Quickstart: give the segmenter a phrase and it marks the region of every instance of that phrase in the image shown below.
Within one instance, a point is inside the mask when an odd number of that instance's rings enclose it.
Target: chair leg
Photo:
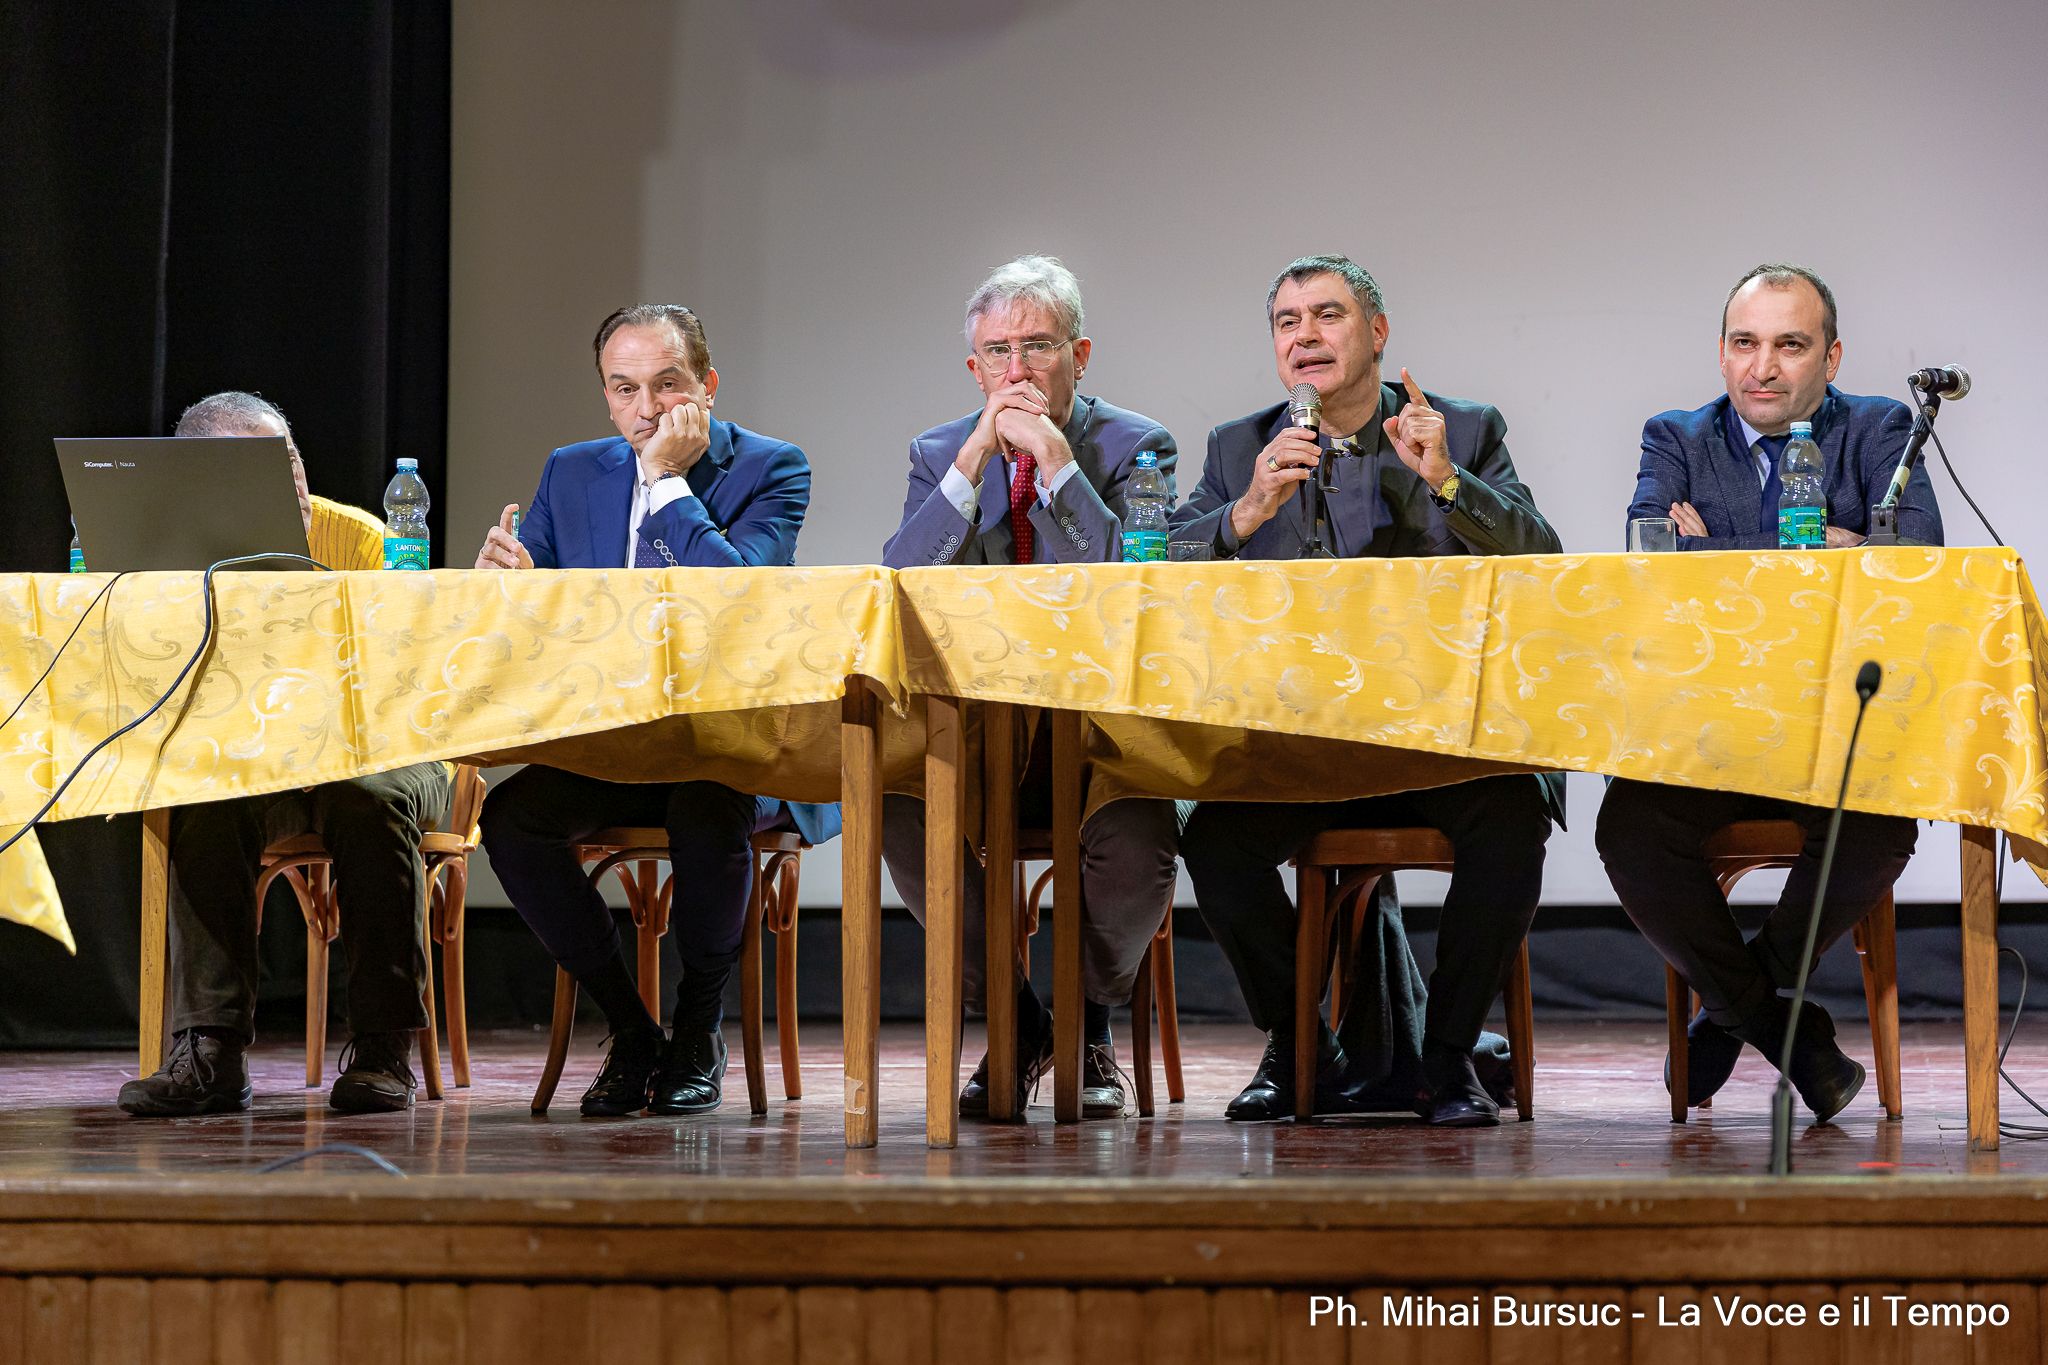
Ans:
[[[654,903],[658,895],[658,862],[649,858],[640,862],[637,868],[637,884],[631,891],[633,918],[638,929],[636,936],[638,989],[644,1006],[658,1025],[663,1016],[661,1005],[659,944],[661,932],[655,921]]]
[[[548,1051],[541,1078],[531,1104],[531,1112],[537,1115],[546,1115],[562,1073],[573,1028],[578,988],[574,978],[558,966]]]
[[[444,1098],[443,1078],[436,1020],[436,1000],[429,953],[426,958],[428,965],[423,994],[426,1021],[425,1026],[417,1031],[417,1038],[428,1099],[437,1101]]]
[[[1328,877],[1321,867],[1302,867],[1297,873],[1296,997],[1294,1015],[1294,1117],[1299,1121],[1312,1117],[1320,1032],[1321,1000],[1326,980],[1324,942],[1327,931],[1326,916]]]
[[[316,865],[287,875],[288,881],[299,898],[307,930],[307,955],[306,1088],[313,1089],[322,1085],[327,1022],[330,927],[334,921],[332,878],[327,867]]]
[[[1528,943],[1525,938],[1510,969],[1505,991],[1507,1024],[1515,1082],[1518,1118],[1524,1122],[1531,1121],[1533,1114],[1534,1037],[1533,1006]]]
[[[1167,921],[1154,941],[1151,953],[1154,1004],[1157,1012],[1159,1040],[1169,1102],[1175,1104],[1185,1102],[1185,1092],[1180,1037],[1178,1029],[1177,1001],[1171,929],[1171,909]]]
[[[1672,1123],[1685,1123],[1688,1118],[1687,1096],[1689,1089],[1687,1027],[1690,1017],[1687,1007],[1689,992],[1686,982],[1675,969],[1667,965],[1666,976],[1667,1043],[1670,1061],[1670,1109]]]
[[[796,916],[788,916],[788,928],[775,937],[776,977],[776,1002],[782,1073],[786,1097],[791,1100],[801,1100],[803,1091],[798,1031],[799,1025],[797,983],[798,927]]]
[[[1155,1110],[1152,1065],[1151,1029],[1152,1011],[1152,957],[1157,950],[1156,943],[1148,947],[1137,971],[1130,1007],[1132,1024],[1132,1066],[1139,1116],[1148,1118],[1154,1116]]]
[[[764,889],[758,854],[755,858],[756,866],[744,922],[740,961],[741,999],[741,1019],[744,1059],[750,1113],[756,1116],[765,1115],[767,1107],[762,1041],[763,1021],[761,945]]]
[[[1855,930],[1855,941],[1860,960],[1871,1028],[1880,1099],[1887,1118],[1899,1119],[1903,1111],[1895,942],[1895,901],[1889,892]]]
[[[470,1087],[471,1075],[466,1016],[465,958],[467,866],[459,859],[447,864],[442,906],[443,1015],[445,1019],[455,1083],[460,1088]]]

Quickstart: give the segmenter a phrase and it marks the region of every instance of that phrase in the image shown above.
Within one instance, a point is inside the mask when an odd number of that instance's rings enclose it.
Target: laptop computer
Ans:
[[[308,539],[297,498],[286,442],[282,436],[142,438],[55,438],[54,443],[86,566],[92,571],[202,570],[225,559],[261,554],[308,555]],[[301,561],[279,560],[237,567],[267,571],[311,568]]]

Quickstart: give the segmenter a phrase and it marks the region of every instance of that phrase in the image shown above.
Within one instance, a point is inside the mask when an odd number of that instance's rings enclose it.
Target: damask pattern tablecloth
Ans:
[[[838,792],[839,702],[850,674],[874,679],[902,718],[887,728],[886,785],[916,790],[923,693],[1089,711],[1090,807],[1127,793],[1282,800],[1372,794],[1505,771],[1555,767],[1832,803],[1856,705],[1851,680],[1865,658],[1886,670],[1860,742],[1850,807],[2004,829],[2038,870],[2048,866],[2048,806],[2040,709],[2043,620],[2023,564],[2004,549],[1895,550],[919,569],[844,568],[222,575],[217,581],[220,634],[206,665],[157,715],[92,761],[51,814],[65,819],[303,786],[430,759],[540,760],[635,781],[700,775],[790,799],[833,800]],[[152,574],[123,579],[0,735],[0,829],[19,826],[90,747],[162,693],[201,637],[200,576]],[[100,575],[0,577],[0,700],[20,701],[106,579]],[[62,915],[30,839],[0,859],[0,913],[64,936]]]

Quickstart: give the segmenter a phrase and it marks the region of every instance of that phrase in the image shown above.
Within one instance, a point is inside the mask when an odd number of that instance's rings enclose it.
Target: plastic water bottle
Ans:
[[[73,535],[70,542],[69,553],[69,573],[82,573],[87,571],[81,544],[74,519],[72,518]]]
[[[1813,440],[1811,422],[1793,422],[1788,430],[1791,438],[1782,452],[1780,467],[1781,492],[1778,505],[1779,542],[1781,548],[1818,549],[1826,545],[1827,507],[1824,480],[1824,465],[1821,452]]]
[[[384,569],[427,570],[430,566],[430,538],[426,516],[431,502],[427,489],[418,475],[416,458],[400,458],[397,462],[397,471],[384,496],[386,531],[384,542]]]
[[[1122,557],[1124,562],[1163,562],[1167,557],[1168,522],[1171,506],[1165,476],[1158,470],[1156,452],[1144,451],[1136,456],[1136,468],[1129,481],[1126,496],[1127,510],[1122,529]]]

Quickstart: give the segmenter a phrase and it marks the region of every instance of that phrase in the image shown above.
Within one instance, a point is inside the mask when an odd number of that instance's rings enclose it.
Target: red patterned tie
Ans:
[[[1009,497],[1009,513],[1014,545],[1014,564],[1029,564],[1033,561],[1034,545],[1033,529],[1028,511],[1036,498],[1035,481],[1035,458],[1027,452],[1012,453],[1013,473]]]

